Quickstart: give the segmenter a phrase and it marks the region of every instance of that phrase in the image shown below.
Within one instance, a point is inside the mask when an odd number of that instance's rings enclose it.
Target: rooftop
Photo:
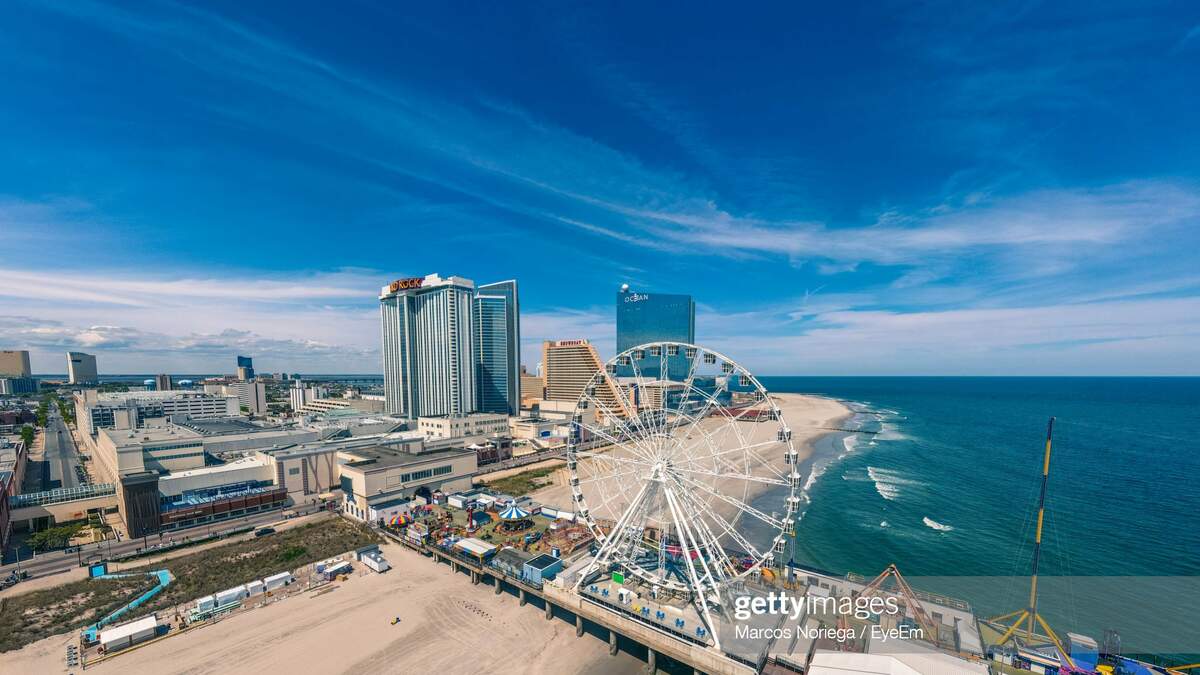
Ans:
[[[240,418],[221,418],[217,419],[191,419],[176,423],[180,426],[185,427],[206,436],[247,433],[282,430],[284,427],[265,427],[254,424]]]
[[[543,570],[560,561],[560,559],[547,554],[541,554],[536,557],[528,561],[527,564],[535,569]]]
[[[252,455],[222,464],[189,470],[177,471],[170,473],[169,477],[164,477],[164,480],[177,479],[228,472],[256,466],[268,465],[270,460],[266,456],[258,455]]]
[[[380,445],[373,445],[365,447],[349,449],[345,452],[361,459],[349,462],[344,466],[369,470],[397,467],[423,463],[436,459],[441,459],[465,455],[475,456],[475,451],[459,448],[451,448],[418,453],[407,452],[399,448]]]
[[[128,400],[158,401],[182,398],[227,398],[224,396],[207,393],[203,391],[175,390],[166,390],[164,391],[146,391],[112,392],[98,393],[97,400],[101,403],[123,403]]]
[[[134,635],[140,632],[157,627],[158,623],[155,614],[147,617],[117,626],[100,632],[99,638],[101,643],[107,643]]]

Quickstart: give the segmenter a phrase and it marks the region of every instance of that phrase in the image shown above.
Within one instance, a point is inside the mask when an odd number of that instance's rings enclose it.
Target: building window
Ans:
[[[300,469],[298,467],[296,468],[290,468],[288,472],[289,475],[297,475],[300,473]]]

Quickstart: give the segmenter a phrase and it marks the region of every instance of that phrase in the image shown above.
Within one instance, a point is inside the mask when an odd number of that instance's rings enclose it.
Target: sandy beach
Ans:
[[[577,673],[638,673],[645,664],[628,653],[608,656],[607,643],[587,634],[577,639],[573,625],[558,619],[547,621],[536,605],[520,606],[517,598],[507,593],[494,596],[491,585],[471,585],[470,579],[398,545],[386,544],[381,549],[394,568],[383,575],[364,570],[320,596],[307,593],[234,615],[209,626],[151,643],[89,668],[87,672],[106,673],[345,673]],[[0,657],[0,673],[66,673],[64,649],[77,638],[74,634],[51,637]],[[400,624],[389,623],[398,614]]]

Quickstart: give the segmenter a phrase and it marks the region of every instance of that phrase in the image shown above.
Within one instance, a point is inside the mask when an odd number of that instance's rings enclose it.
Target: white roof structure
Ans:
[[[493,545],[476,538],[464,538],[455,543],[454,546],[472,555],[481,556],[487,555],[495,551],[497,547]]]
[[[156,630],[158,623],[156,615],[151,615],[138,620],[116,626],[107,630],[101,631],[99,635],[99,641],[103,645],[139,634],[149,630]]]
[[[985,675],[989,673],[988,667],[982,663],[971,661],[943,652],[913,641],[872,640],[866,649],[870,655],[890,658],[925,675],[968,675],[974,673]]]

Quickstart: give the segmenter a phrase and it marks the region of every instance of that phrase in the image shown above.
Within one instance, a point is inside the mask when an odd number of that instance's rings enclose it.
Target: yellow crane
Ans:
[[[989,622],[1008,627],[996,644],[1003,645],[1013,639],[1024,623],[1023,633],[1027,641],[1033,640],[1035,633],[1035,622],[1042,627],[1053,642],[1062,658],[1070,668],[1075,668],[1074,663],[1056,634],[1045,619],[1038,613],[1037,600],[1038,573],[1044,521],[1045,503],[1049,475],[1053,429],[1055,418],[1051,417],[1048,423],[1044,454],[1042,479],[1039,500],[1028,607],[990,619]]]

